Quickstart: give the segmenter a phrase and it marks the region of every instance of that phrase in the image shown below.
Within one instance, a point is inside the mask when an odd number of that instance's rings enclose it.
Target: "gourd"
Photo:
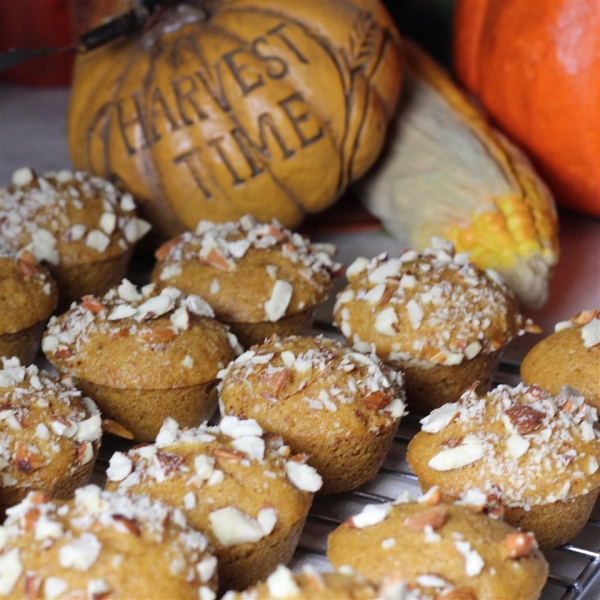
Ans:
[[[250,212],[262,220],[276,218],[289,227],[298,226],[305,214],[325,209],[374,163],[383,145],[388,123],[394,113],[401,85],[402,53],[399,33],[379,0],[305,0],[296,3],[277,0],[209,0],[202,2],[181,3],[165,8],[154,24],[133,38],[119,40],[77,58],[68,118],[70,152],[75,167],[120,181],[138,200],[142,212],[160,236],[173,236],[186,228],[193,229],[199,220],[229,221]],[[114,11],[126,10],[128,2],[119,0]]]
[[[405,40],[406,65],[401,103],[394,120],[388,146],[378,165],[357,188],[357,192],[369,210],[382,219],[386,227],[405,244],[422,249],[428,245],[432,236],[441,236],[453,241],[459,252],[468,251],[473,262],[481,268],[491,268],[500,272],[523,304],[539,308],[546,300],[551,269],[558,259],[557,217],[552,197],[523,154],[506,138],[493,128],[440,67],[415,45]]]
[[[454,35],[454,64],[459,79],[479,100],[496,123],[530,154],[536,166],[553,191],[561,206],[600,217],[600,2],[596,0],[551,0],[537,1],[509,0],[458,0],[456,5]]]

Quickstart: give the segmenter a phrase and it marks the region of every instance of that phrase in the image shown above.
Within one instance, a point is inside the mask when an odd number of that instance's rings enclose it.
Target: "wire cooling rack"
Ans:
[[[419,416],[409,414],[403,418],[389,453],[375,480],[352,492],[316,497],[310,512],[297,549],[290,566],[294,572],[309,564],[324,572],[332,568],[326,557],[327,537],[341,522],[361,511],[366,504],[388,502],[397,498],[400,493],[406,490],[416,496],[420,495],[420,488],[416,477],[406,461],[406,451],[409,440],[420,430]],[[600,502],[598,502],[590,519],[581,533],[569,543],[544,553],[550,565],[550,574],[541,596],[541,600],[600,600]],[[125,451],[134,444],[108,436],[109,440],[102,447],[94,476],[94,482],[102,485],[110,457],[115,450]],[[515,385],[520,381],[518,363],[501,362],[493,383]],[[317,322],[313,333],[341,339],[332,325],[325,322]],[[497,600],[519,600],[517,597]]]

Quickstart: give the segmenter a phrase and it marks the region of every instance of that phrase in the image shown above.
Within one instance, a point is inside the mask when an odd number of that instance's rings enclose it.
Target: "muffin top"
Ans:
[[[347,269],[348,286],[338,295],[334,311],[334,321],[351,344],[359,351],[372,351],[387,361],[408,359],[443,365],[454,365],[476,357],[480,353],[494,353],[516,336],[524,332],[524,327],[533,328],[532,324],[523,322],[515,298],[497,273],[490,270],[483,272],[469,262],[468,253],[456,254],[452,244],[440,238],[433,238],[430,247],[421,254],[414,250],[407,250],[398,258],[389,258],[385,253],[373,259],[359,258]]]
[[[388,427],[404,414],[403,375],[383,365],[375,356],[367,356],[322,336],[312,337],[291,336],[281,339],[276,337],[245,352],[220,373],[220,401],[223,415],[235,406],[235,413],[247,417],[257,417],[266,430],[280,430],[282,426],[291,428],[295,437],[334,439],[340,437],[364,436],[369,432],[377,432]]]
[[[152,283],[139,290],[125,278],[120,285],[112,289],[102,299],[92,296],[84,296],[81,303],[74,303],[67,312],[50,320],[42,342],[42,349],[50,361],[62,372],[70,373],[84,380],[114,388],[163,389],[192,386],[215,379],[218,371],[234,358],[238,340],[222,324],[215,320],[213,310],[201,297],[193,295],[187,296],[176,288],[165,288],[159,292]]]
[[[411,583],[396,574],[385,577],[381,584],[377,586],[349,568],[343,568],[336,572],[318,572],[307,564],[300,573],[294,574],[285,565],[279,565],[275,571],[267,578],[265,582],[241,592],[228,592],[222,600],[270,600],[274,599],[323,600],[455,600],[479,600],[474,592],[468,588],[455,586],[437,575],[426,575],[418,577],[416,583]]]
[[[589,403],[600,409],[600,310],[585,310],[569,320],[558,323],[555,327],[555,332],[535,345],[525,357],[521,366],[521,376],[526,383],[535,383],[555,395],[564,384],[575,388],[584,395]]]
[[[181,430],[172,418],[166,418],[154,444],[135,447],[126,454],[118,452],[113,455],[107,473],[109,489],[118,489],[137,494],[147,494],[181,510],[193,527],[206,533],[217,550],[223,547],[259,542],[278,529],[289,529],[307,514],[313,495],[321,486],[321,478],[313,468],[306,464],[303,455],[292,456],[280,437],[265,434],[255,420],[241,420],[235,417],[224,417],[219,426],[204,426]]]
[[[600,434],[595,427],[598,420],[597,410],[585,403],[583,398],[572,388],[564,387],[555,397],[538,387],[521,384],[515,388],[503,384],[482,397],[469,389],[458,401],[435,410],[421,421],[423,429],[409,443],[408,460],[419,477],[439,484],[444,492],[457,497],[470,488],[476,488],[492,499],[499,500],[503,505],[529,508],[535,505],[551,503],[587,493],[600,485]]]
[[[328,558],[336,569],[346,565],[375,582],[381,582],[391,573],[401,573],[407,582],[424,584],[439,578],[447,584],[469,588],[475,598],[508,598],[537,599],[545,582],[548,566],[532,534],[518,531],[503,522],[461,506],[441,503],[439,490],[434,488],[416,502],[404,495],[392,504],[367,505],[362,512],[349,519],[330,534],[328,541]]]
[[[102,432],[100,414],[94,402],[69,384],[68,380],[61,380],[39,371],[35,364],[24,368],[16,358],[8,359],[3,358],[3,368],[0,372],[0,475],[3,487],[36,488],[49,489],[55,482],[69,477],[74,471],[92,460],[99,445]]]
[[[17,249],[28,249],[38,261],[45,261],[53,265],[70,265],[95,262],[115,257],[131,249],[135,243],[149,231],[151,225],[136,217],[133,197],[129,194],[124,194],[108,181],[79,171],[72,172],[65,170],[37,175],[27,167],[14,171],[11,185],[7,188],[0,188],[0,235],[6,243]]]
[[[247,214],[236,222],[219,224],[208,221],[200,221],[195,233],[185,233],[163,245],[156,253],[158,263],[153,271],[152,280],[157,283],[176,286],[188,292],[202,295],[213,307],[218,318],[224,321],[251,323],[266,321],[277,321],[283,317],[311,309],[324,300],[330,291],[332,275],[341,273],[341,265],[331,260],[336,248],[328,244],[311,244],[303,237],[284,228],[278,222],[262,223]]]
[[[102,491],[93,484],[76,490],[74,499],[66,502],[52,499],[39,492],[32,492],[19,504],[7,510],[7,519],[0,529],[0,595],[27,598],[165,598],[214,599],[216,587],[216,559],[209,553],[207,538],[189,527],[182,513],[143,496],[130,496],[117,492]]]
[[[37,264],[34,256],[28,251],[22,251],[17,255],[16,251],[0,245],[0,335],[16,332],[32,326],[36,323],[47,319],[56,307],[58,299],[56,285],[46,269]]]

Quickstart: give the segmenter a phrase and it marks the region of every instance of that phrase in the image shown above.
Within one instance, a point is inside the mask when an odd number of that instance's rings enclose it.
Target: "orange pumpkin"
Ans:
[[[69,144],[74,165],[105,177],[117,178],[139,199],[143,213],[153,223],[159,235],[171,236],[185,228],[193,228],[201,218],[227,222],[249,212],[262,219],[277,218],[287,226],[297,226],[306,213],[322,210],[336,200],[351,182],[362,175],[378,157],[399,96],[402,68],[401,39],[380,0],[303,0],[295,3],[278,0],[216,0],[204,2],[204,10],[184,3],[166,9],[151,27],[131,39],[120,40],[77,58],[69,113]]]
[[[527,150],[550,185],[562,206],[600,216],[600,2],[596,0],[457,0],[455,16],[454,61],[458,77],[467,88],[478,97],[490,114],[512,138]]]

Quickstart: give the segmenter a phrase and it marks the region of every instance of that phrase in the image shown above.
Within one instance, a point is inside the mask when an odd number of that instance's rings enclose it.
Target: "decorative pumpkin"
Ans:
[[[502,129],[529,152],[562,206],[600,216],[600,2],[596,0],[457,0],[455,17],[454,61],[459,80],[477,97]]]
[[[451,239],[459,252],[468,251],[474,263],[482,269],[491,268],[500,272],[523,304],[537,308],[546,302],[551,268],[558,260],[557,217],[552,197],[523,154],[489,124],[442,69],[415,45],[405,41],[406,68],[401,102],[393,124],[388,146],[379,163],[358,186],[357,190],[368,209],[382,219],[386,227],[406,245],[422,250],[434,235]]]
[[[364,174],[379,154],[399,96],[402,68],[401,42],[393,23],[379,0],[306,0],[291,2],[276,0],[210,0],[166,7],[152,26],[131,39],[121,39],[77,59],[69,113],[69,144],[74,165],[104,177],[116,178],[134,195],[159,235],[171,236],[203,219],[229,221],[249,212],[262,219],[278,218],[285,226],[297,226],[306,213],[322,210],[336,200],[352,181]],[[117,13],[128,7],[123,0],[117,6]]]

